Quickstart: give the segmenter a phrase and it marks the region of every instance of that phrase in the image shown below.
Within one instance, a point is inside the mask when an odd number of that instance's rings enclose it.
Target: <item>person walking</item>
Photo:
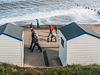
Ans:
[[[31,37],[32,39],[30,47],[27,49],[31,49],[34,42],[33,39],[34,41],[34,32],[32,28],[31,31]]]
[[[52,25],[49,25],[50,31],[48,37],[49,37],[51,33],[52,35],[53,29]]]
[[[55,28],[54,28],[57,35],[57,27],[55,25]]]
[[[37,22],[37,28],[39,28],[39,20],[37,19],[36,18]]]
[[[38,35],[36,31],[34,31],[34,38],[37,40],[34,45],[30,52],[34,52],[33,51],[35,47],[36,44],[37,46],[41,53],[42,51],[42,49],[39,44],[39,40]]]
[[[56,35],[56,33],[52,33],[51,38],[51,43],[52,41],[53,36],[55,38],[55,42],[57,42]]]
[[[32,31],[33,27],[32,23],[31,22],[30,27]]]

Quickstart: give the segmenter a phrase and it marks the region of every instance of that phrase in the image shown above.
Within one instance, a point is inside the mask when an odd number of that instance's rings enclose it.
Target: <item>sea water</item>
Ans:
[[[31,24],[31,23],[35,25],[36,25],[36,19],[39,19],[40,25],[51,25],[49,24],[56,25],[63,25],[73,22],[84,24],[100,24],[100,16],[97,12],[99,9],[100,11],[100,0],[0,0],[0,25],[7,23],[13,23],[17,25],[22,25]],[[89,9],[87,8],[85,7],[89,7]],[[93,10],[96,9],[96,11]]]

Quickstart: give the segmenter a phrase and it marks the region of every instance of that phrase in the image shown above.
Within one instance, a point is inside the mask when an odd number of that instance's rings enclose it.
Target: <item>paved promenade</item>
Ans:
[[[43,50],[42,54],[41,52],[40,54],[39,50],[37,50],[37,45],[35,48],[33,52],[34,53],[30,53],[30,50],[28,50],[29,45],[30,47],[31,39],[31,34],[30,30],[24,30],[24,49],[25,53],[24,58],[25,56],[24,63],[24,67],[54,67],[61,66],[61,64],[58,57],[58,51],[59,49],[58,44],[59,44],[58,40],[57,40],[57,43],[56,41],[55,43],[53,38],[53,42],[47,42],[47,38],[49,37],[47,37],[49,33],[49,30],[36,30],[38,34],[39,38],[39,43]],[[58,33],[57,35],[57,39],[59,38],[58,37]],[[49,65],[50,66],[47,65],[48,63]]]

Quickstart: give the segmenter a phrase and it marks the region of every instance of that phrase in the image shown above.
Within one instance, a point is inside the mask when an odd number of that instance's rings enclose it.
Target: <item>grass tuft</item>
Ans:
[[[60,67],[50,68],[28,68],[20,67],[16,65],[11,64],[13,65],[11,65],[6,63],[2,63],[1,65],[0,63],[0,75],[100,75],[100,66],[95,64],[86,66],[82,66],[78,64],[77,65],[73,64],[74,65],[68,65],[64,67]]]

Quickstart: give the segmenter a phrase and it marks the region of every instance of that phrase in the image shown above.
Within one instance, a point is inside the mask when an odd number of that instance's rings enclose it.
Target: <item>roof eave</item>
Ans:
[[[100,37],[89,33],[87,31],[86,34],[87,34],[100,39]]]
[[[4,33],[0,33],[0,35],[3,34],[13,38],[19,40],[19,41],[23,41],[23,39],[18,38],[14,36]]]
[[[86,34],[84,33],[86,32],[82,33],[78,35],[74,36],[70,38],[66,38],[66,41],[68,41],[72,39],[80,36],[84,34]]]

